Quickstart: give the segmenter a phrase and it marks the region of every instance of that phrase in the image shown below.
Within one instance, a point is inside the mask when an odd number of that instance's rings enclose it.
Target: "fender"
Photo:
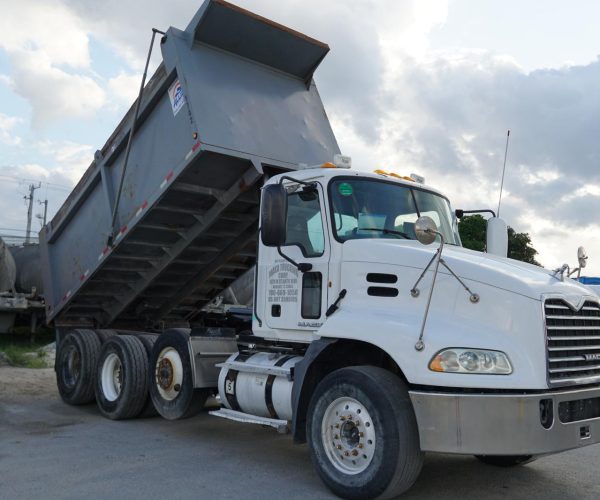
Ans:
[[[292,409],[293,415],[291,432],[293,436],[294,442],[298,444],[306,442],[305,416],[308,405],[310,399],[310,395],[303,391],[304,383],[310,368],[315,360],[330,346],[335,343],[338,339],[319,339],[310,344],[303,359],[295,365],[294,372],[294,383],[292,389]]]

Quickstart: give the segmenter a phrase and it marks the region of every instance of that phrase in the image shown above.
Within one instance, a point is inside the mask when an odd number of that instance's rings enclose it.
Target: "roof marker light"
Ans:
[[[385,171],[381,169],[378,169],[374,170],[374,173],[381,175],[389,175],[388,172]]]
[[[351,157],[349,156],[344,155],[340,154],[335,154],[333,160],[333,164],[338,168],[347,168],[347,169],[351,168],[352,162]]]

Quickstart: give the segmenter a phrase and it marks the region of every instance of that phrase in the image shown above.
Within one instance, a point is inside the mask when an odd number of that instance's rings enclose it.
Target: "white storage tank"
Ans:
[[[4,241],[0,237],[0,293],[14,290],[16,275],[16,266],[15,261]]]

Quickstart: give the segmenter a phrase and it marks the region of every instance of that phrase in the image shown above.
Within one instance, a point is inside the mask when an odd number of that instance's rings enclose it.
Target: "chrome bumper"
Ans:
[[[456,394],[437,392],[409,391],[419,427],[421,449],[425,451],[466,454],[499,455],[537,455],[555,453],[600,442],[600,416],[596,416],[597,411],[592,412],[596,417],[565,423],[560,419],[567,420],[564,411],[559,416],[559,404],[566,402],[600,398],[600,386],[588,389],[520,395],[508,394]],[[546,422],[546,428],[541,424],[541,400],[551,400],[553,418]],[[571,403],[571,409],[581,407],[586,403]],[[595,405],[600,402],[595,401],[586,405]]]

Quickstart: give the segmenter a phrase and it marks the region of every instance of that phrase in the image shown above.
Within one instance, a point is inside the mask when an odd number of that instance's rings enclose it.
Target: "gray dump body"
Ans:
[[[260,187],[269,175],[331,160],[339,149],[311,75],[328,51],[328,46],[219,0],[205,1],[185,32],[170,27],[160,45],[163,61],[145,88],[117,214],[118,228],[112,246],[106,245],[111,231],[111,216],[123,168],[125,147],[133,118],[133,105],[52,221],[41,231],[40,242],[48,321],[58,326],[80,326],[144,328],[191,322],[201,308],[255,264]]]

